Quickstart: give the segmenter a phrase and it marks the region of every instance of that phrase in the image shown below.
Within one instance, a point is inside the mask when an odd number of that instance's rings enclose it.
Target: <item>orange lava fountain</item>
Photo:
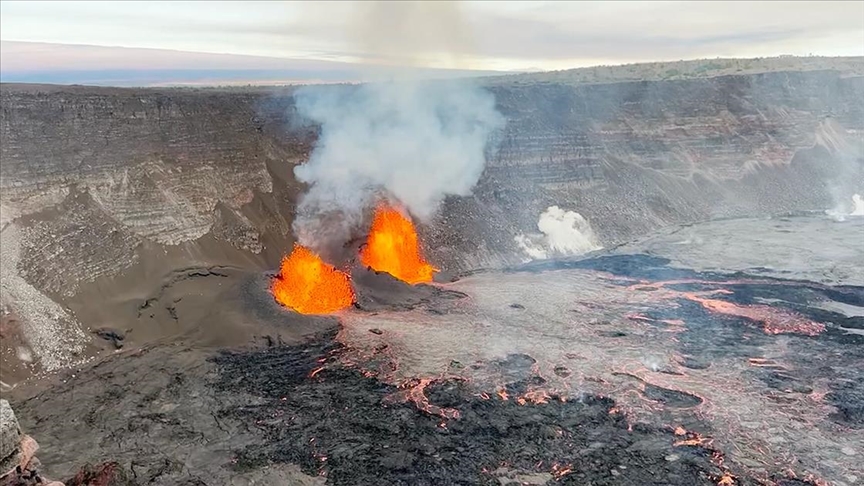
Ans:
[[[296,244],[292,253],[283,259],[279,275],[272,281],[271,290],[277,302],[303,314],[327,314],[350,306],[354,300],[354,293],[347,274],[326,263],[316,254],[307,248]]]
[[[399,279],[408,283],[413,284],[432,281],[433,274],[438,270],[427,262],[422,256],[416,231],[412,221],[395,208],[382,204],[377,207],[366,244],[361,251],[360,257],[363,264],[377,271],[384,271]]]

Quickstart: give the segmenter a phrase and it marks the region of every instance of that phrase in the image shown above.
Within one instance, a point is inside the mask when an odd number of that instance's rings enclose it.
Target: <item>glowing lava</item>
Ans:
[[[324,262],[318,255],[303,246],[295,245],[291,254],[283,259],[279,275],[272,282],[271,291],[278,302],[302,314],[327,314],[350,306],[354,300],[354,292],[351,286],[349,276]]]
[[[414,226],[410,219],[394,208],[386,205],[380,205],[376,210],[368,238],[366,244],[361,251],[360,257],[363,264],[377,271],[382,271],[410,284],[414,284],[432,281],[433,274],[438,270],[423,259],[420,248],[417,234]]]
[[[706,309],[712,312],[744,318],[762,325],[764,334],[772,335],[790,333],[795,333],[810,336],[816,336],[825,331],[826,325],[808,320],[792,312],[763,305],[739,305],[722,300],[702,297],[694,293],[685,293],[683,297],[699,303]],[[731,293],[726,290],[721,293]]]

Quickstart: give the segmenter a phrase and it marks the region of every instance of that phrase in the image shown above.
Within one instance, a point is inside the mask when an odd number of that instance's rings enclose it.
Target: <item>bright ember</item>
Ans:
[[[438,270],[426,261],[422,256],[416,231],[412,221],[395,208],[384,205],[378,205],[366,244],[361,250],[360,257],[363,264],[377,271],[386,272],[399,279],[408,283],[413,284],[432,281],[433,274]]]
[[[277,302],[303,314],[327,314],[350,306],[354,300],[354,292],[347,274],[326,263],[316,254],[307,248],[296,244],[292,253],[283,259],[279,275],[272,281],[271,290]]]

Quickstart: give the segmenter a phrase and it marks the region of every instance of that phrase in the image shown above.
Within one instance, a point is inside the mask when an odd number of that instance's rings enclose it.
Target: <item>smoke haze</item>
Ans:
[[[857,216],[864,216],[864,198],[858,194],[854,194],[852,197],[853,205],[853,209],[850,215]]]
[[[837,221],[844,221],[847,216],[851,216],[864,209],[860,207],[861,201],[860,193],[864,188],[864,154],[860,145],[850,138],[845,129],[830,117],[821,122],[816,134],[816,143],[823,147],[832,155],[836,162],[832,167],[832,172],[827,178],[828,191],[833,201],[833,207],[824,212]]]
[[[858,217],[859,216],[864,216],[864,199],[861,195],[856,193],[851,198],[851,204],[839,204],[833,208],[825,212],[833,219],[841,222],[846,220],[848,216]]]
[[[466,68],[470,67],[465,54],[473,51],[473,42],[470,30],[464,22],[459,2],[372,1],[356,3],[355,22],[350,26],[351,42],[361,46],[371,58],[365,60],[379,66],[423,66],[430,61],[442,67],[451,68]],[[382,72],[392,74],[393,71],[386,69]]]
[[[412,216],[424,220],[433,215],[446,195],[467,196],[482,175],[490,135],[504,126],[504,118],[496,111],[494,97],[468,80],[424,81],[385,68],[367,73],[375,83],[339,88],[314,86],[301,89],[295,95],[298,112],[304,117],[321,125],[320,135],[309,162],[295,168],[296,178],[311,186],[300,202],[294,228],[300,243],[317,249],[348,240],[352,230],[362,222],[364,211],[380,196],[396,198]],[[460,29],[457,6],[449,3],[424,3],[378,2],[368,5],[361,2],[361,21],[355,28],[364,42],[384,60],[397,60],[402,64],[413,56],[444,56],[449,48],[456,52],[453,42],[465,44],[468,38]],[[459,65],[458,59],[452,56],[452,65]]]

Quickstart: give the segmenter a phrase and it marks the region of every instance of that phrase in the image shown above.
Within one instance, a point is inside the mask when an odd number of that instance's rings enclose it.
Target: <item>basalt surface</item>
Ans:
[[[276,305],[266,292],[266,275],[247,277],[242,285],[227,292],[197,331],[165,343],[120,351],[95,363],[59,374],[52,385],[25,398],[22,388],[14,404],[23,429],[39,439],[46,476],[71,479],[84,464],[117,464],[132,484],[368,484],[819,485],[851,486],[860,482],[864,423],[860,369],[864,364],[864,287],[838,281],[828,284],[798,277],[794,265],[768,260],[751,269],[719,255],[716,265],[732,264],[730,269],[698,270],[629,248],[587,258],[538,262],[501,271],[484,271],[444,284],[409,286],[380,273],[357,271],[358,304],[330,318],[302,317]],[[220,329],[240,320],[255,344],[241,349],[202,346],[206,322]],[[820,227],[821,218],[796,218],[759,226],[766,241],[794,226],[801,230],[787,244],[819,253],[803,229]],[[839,245],[861,257],[864,220],[823,227]],[[741,248],[752,262],[770,252],[742,239]],[[747,220],[727,227],[727,236],[757,231]],[[667,250],[682,242],[651,242],[654,251]],[[771,266],[782,278],[754,271]]]

